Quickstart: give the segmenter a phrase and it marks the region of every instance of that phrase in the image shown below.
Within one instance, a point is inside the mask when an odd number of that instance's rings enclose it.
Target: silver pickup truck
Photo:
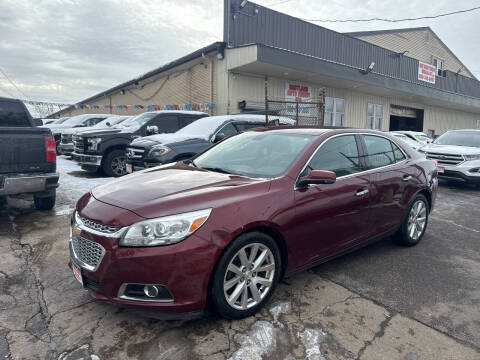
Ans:
[[[48,210],[54,208],[56,197],[56,189],[58,185],[59,175],[56,171],[56,150],[55,141],[49,128],[37,127],[24,104],[18,100],[0,97],[0,200],[8,195],[27,193],[33,194],[35,207],[40,210]]]

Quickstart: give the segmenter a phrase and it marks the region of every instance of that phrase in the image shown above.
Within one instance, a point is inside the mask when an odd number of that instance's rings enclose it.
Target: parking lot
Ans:
[[[0,359],[110,359],[296,359],[480,359],[480,353],[480,231],[480,189],[466,186],[441,183],[435,210],[431,215],[426,235],[418,246],[410,248],[398,247],[388,239],[284,280],[267,306],[256,316],[239,321],[226,321],[213,314],[195,321],[163,321],[144,318],[126,310],[94,300],[76,281],[67,265],[70,216],[77,198],[91,187],[109,180],[83,172],[65,157],[58,157],[58,169],[61,174],[56,209],[45,212],[34,211],[30,201],[20,198],[10,199],[0,207]]]

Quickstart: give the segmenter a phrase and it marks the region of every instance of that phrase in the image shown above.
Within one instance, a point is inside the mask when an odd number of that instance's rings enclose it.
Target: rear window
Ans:
[[[12,101],[0,101],[0,126],[5,127],[29,127],[31,126],[29,118],[24,107],[20,103]]]

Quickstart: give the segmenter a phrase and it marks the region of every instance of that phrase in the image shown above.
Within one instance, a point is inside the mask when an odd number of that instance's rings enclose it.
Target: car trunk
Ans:
[[[50,130],[45,128],[29,127],[0,127],[0,174],[13,173],[20,173],[51,172],[55,171],[55,163],[46,163],[45,137],[51,136]]]

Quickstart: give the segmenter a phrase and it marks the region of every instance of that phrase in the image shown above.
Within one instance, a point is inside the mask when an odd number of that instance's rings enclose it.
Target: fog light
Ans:
[[[144,288],[144,292],[147,297],[154,298],[158,296],[159,292],[159,290],[157,286],[151,285],[145,285]]]

